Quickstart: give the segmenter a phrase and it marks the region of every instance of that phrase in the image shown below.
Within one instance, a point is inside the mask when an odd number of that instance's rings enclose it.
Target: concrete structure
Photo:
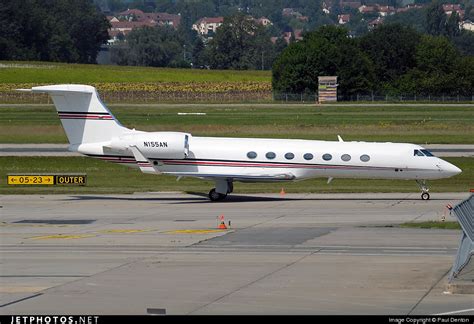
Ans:
[[[350,20],[350,14],[342,14],[338,15],[338,24],[343,24],[341,25],[348,23]]]
[[[121,37],[125,36],[134,29],[146,27],[165,26],[169,26],[177,29],[181,20],[181,15],[170,14],[162,12],[154,13],[146,13],[138,9],[129,9],[120,13],[115,16],[106,16],[111,25],[109,32],[111,39],[108,43],[113,43]]]
[[[466,30],[473,31],[474,33],[474,22],[473,22],[469,20],[466,20],[461,23],[461,28]]]
[[[223,17],[204,17],[200,19],[194,24],[193,23],[192,29],[195,30],[201,35],[205,36],[209,34],[210,32],[215,33],[218,27],[222,25],[224,21]]]

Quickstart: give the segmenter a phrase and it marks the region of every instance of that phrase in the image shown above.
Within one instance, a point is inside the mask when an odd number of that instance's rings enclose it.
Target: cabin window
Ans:
[[[291,160],[295,158],[293,157],[295,157],[293,153],[289,152],[290,153],[287,153],[284,155],[287,160]]]
[[[323,160],[328,161],[332,159],[332,155],[327,153],[322,156]]]
[[[247,157],[250,159],[255,159],[257,157],[257,153],[253,151],[251,151],[247,153]]]
[[[416,149],[414,151],[414,156],[424,156],[424,155],[420,150]]]
[[[425,156],[429,157],[433,157],[434,155],[429,151],[425,149],[422,149],[421,151]]]
[[[345,161],[349,161],[351,160],[351,156],[348,154],[343,154],[341,157],[342,160]]]
[[[276,156],[277,155],[273,152],[267,152],[266,154],[266,158],[269,159],[274,159]]]
[[[309,153],[307,153],[303,155],[303,158],[306,160],[312,160],[313,158],[313,154]]]
[[[370,156],[369,156],[365,154],[360,156],[360,160],[363,162],[367,162],[370,161]]]

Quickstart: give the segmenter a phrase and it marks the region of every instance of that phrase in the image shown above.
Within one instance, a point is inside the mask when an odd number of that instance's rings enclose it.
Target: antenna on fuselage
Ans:
[[[340,135],[337,135],[339,142],[344,142],[344,141]]]

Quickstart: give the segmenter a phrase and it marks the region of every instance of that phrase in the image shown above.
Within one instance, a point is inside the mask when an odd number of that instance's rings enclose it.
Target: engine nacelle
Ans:
[[[189,154],[189,141],[191,137],[191,134],[176,132],[151,132],[147,133],[129,134],[112,140],[108,146],[109,149],[116,152],[124,154],[132,154],[130,147],[135,146],[139,149],[142,154],[148,158],[165,159],[183,159]]]

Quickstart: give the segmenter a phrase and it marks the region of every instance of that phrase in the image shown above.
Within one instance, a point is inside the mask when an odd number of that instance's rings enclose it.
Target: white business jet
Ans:
[[[87,85],[49,85],[20,90],[38,93],[48,93],[52,98],[70,143],[69,150],[92,157],[137,168],[144,173],[172,175],[179,177],[193,177],[215,181],[215,187],[209,191],[209,200],[216,201],[221,200],[233,191],[233,182],[272,182],[293,181],[319,177],[328,178],[328,183],[334,178],[397,179],[416,180],[422,192],[421,197],[424,201],[430,198],[425,180],[447,178],[458,174],[462,171],[455,166],[435,156],[419,145],[400,143],[356,142],[345,142],[338,136],[339,141],[324,141],[281,139],[194,137],[190,133],[174,132],[145,132],[127,128],[121,125],[101,101],[95,88]]]

